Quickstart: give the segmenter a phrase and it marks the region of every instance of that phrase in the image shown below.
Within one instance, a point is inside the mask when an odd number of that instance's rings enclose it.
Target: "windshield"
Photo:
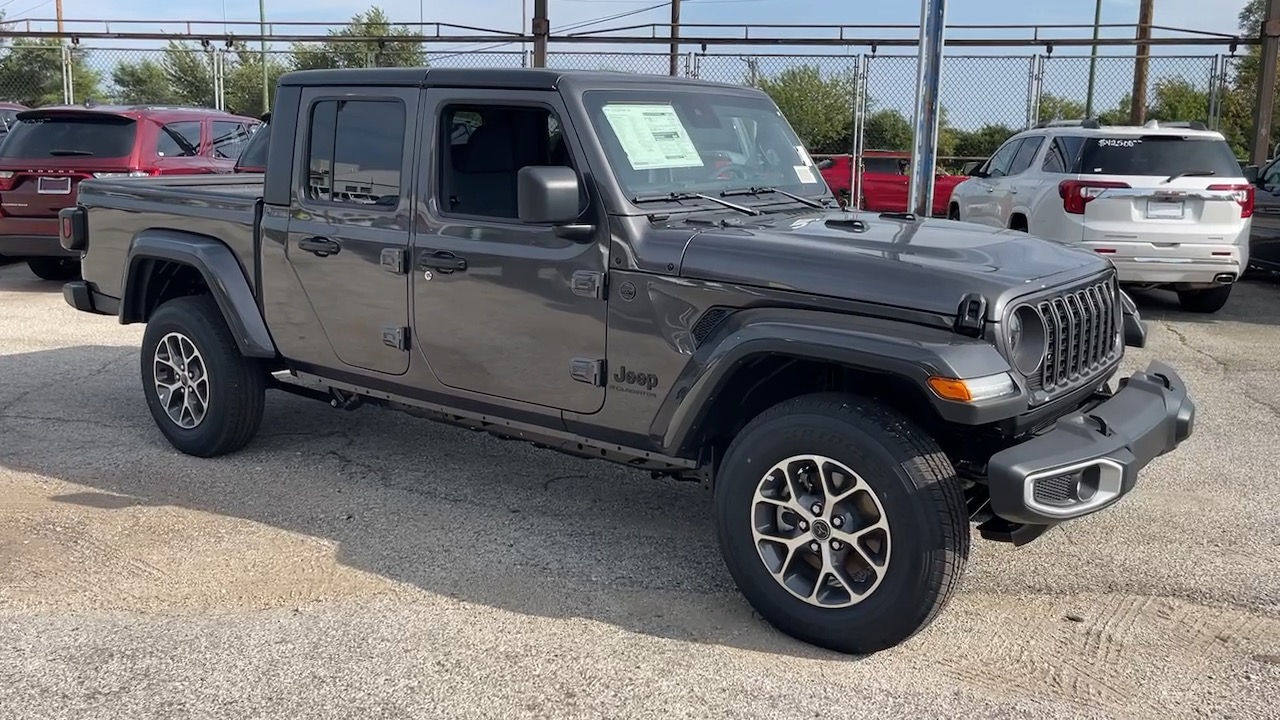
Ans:
[[[1224,141],[1213,138],[1201,138],[1172,135],[1131,135],[1087,139],[1084,145],[1079,162],[1080,174],[1130,175],[1167,177],[1185,173],[1201,173],[1221,177],[1241,177],[1243,173],[1240,164]]]
[[[828,190],[807,150],[773,103],[764,97],[660,91],[590,91],[583,95],[593,127],[600,138],[616,179],[630,199],[679,192],[711,194],[742,188],[776,188],[809,197],[828,194]]]

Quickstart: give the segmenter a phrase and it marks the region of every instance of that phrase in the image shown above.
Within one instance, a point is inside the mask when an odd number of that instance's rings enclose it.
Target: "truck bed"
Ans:
[[[86,267],[85,279],[95,283],[100,293],[120,298],[123,272],[134,236],[145,230],[173,230],[210,236],[224,242],[243,263],[252,263],[254,244],[264,177],[258,174],[229,174],[135,178],[97,178],[85,181],[79,186],[78,204],[88,209],[88,249],[95,257],[95,262]],[[108,276],[92,277],[95,268],[114,268]],[[248,278],[256,276],[252,267],[244,267]]]

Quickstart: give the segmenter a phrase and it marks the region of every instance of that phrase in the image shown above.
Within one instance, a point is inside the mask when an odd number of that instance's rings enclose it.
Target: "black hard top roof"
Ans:
[[[693,88],[721,87],[743,91],[743,86],[667,76],[611,71],[562,70],[543,68],[437,68],[411,67],[407,68],[358,68],[291,71],[281,76],[279,84],[290,86],[324,86],[333,85],[453,87],[543,90],[557,90],[565,80],[577,85],[598,85],[641,84]]]

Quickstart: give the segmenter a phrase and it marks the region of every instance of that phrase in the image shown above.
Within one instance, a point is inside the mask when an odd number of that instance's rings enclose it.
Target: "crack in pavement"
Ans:
[[[1230,367],[1227,363],[1214,355],[1191,344],[1185,334],[1176,328],[1168,321],[1161,321],[1161,325],[1178,339],[1180,344],[1193,352],[1211,360],[1224,372],[1229,371]]]

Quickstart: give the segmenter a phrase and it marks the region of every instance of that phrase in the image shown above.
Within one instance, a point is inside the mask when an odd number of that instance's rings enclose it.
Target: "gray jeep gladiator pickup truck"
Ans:
[[[165,438],[183,453],[209,457],[241,449],[258,431],[267,388],[314,397],[346,410],[369,401],[508,438],[709,486],[723,559],[741,592],[767,620],[793,637],[843,652],[864,653],[898,644],[932,621],[955,591],[969,552],[972,524],[985,539],[1024,544],[1056,524],[1107,508],[1133,489],[1141,469],[1191,435],[1195,408],[1179,375],[1161,362],[1111,384],[1127,346],[1145,343],[1145,328],[1103,257],[1030,236],[951,221],[840,211],[804,146],[768,96],[754,89],[664,77],[525,69],[361,69],[290,72],[277,87],[264,172],[219,178],[88,179],[59,223],[65,248],[82,253],[82,277],[63,289],[72,307],[146,325],[140,355],[146,403]]]

